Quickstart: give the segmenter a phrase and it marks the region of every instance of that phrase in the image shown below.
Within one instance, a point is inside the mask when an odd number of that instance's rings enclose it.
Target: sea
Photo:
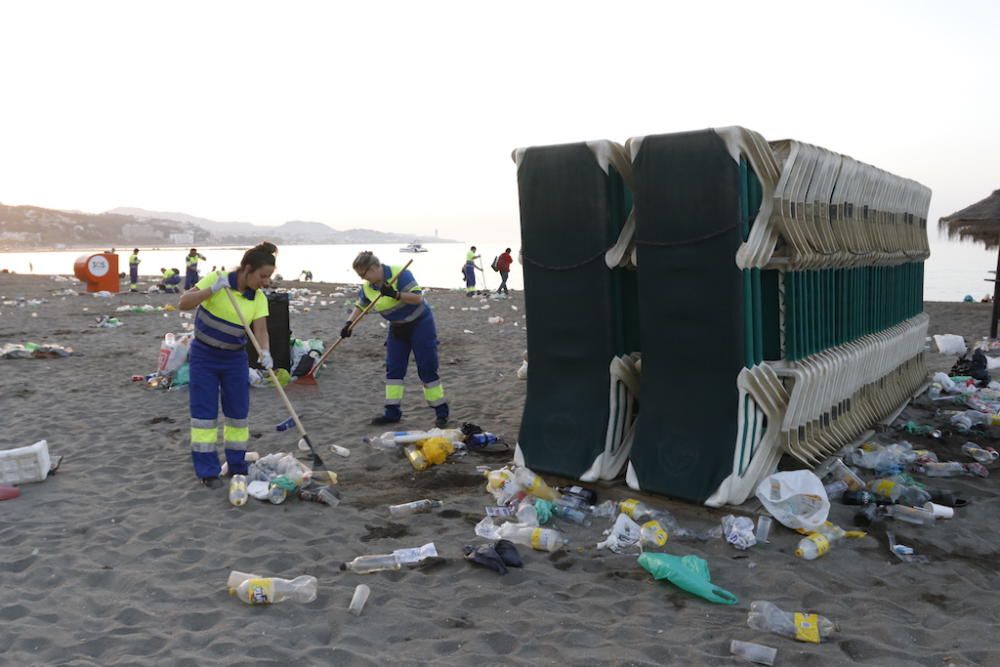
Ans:
[[[277,259],[277,273],[287,279],[295,279],[305,270],[311,270],[315,281],[356,284],[360,281],[350,267],[354,258],[361,250],[371,250],[385,263],[397,266],[413,259],[411,270],[420,284],[428,287],[452,289],[465,287],[461,271],[469,245],[462,243],[427,243],[425,253],[406,253],[401,244],[281,245]],[[957,243],[931,239],[932,254],[925,264],[925,301],[961,301],[968,295],[977,301],[993,291],[992,277],[997,264],[997,251],[987,251],[980,245]],[[72,274],[76,258],[109,249],[96,248],[91,250],[0,252],[0,268],[20,273],[44,275]],[[183,269],[188,248],[140,248],[140,274],[148,277],[158,276],[160,267]],[[238,264],[246,247],[209,246],[197,248],[207,259],[199,266],[202,273],[214,267],[234,267]],[[477,284],[494,290],[499,285],[500,276],[490,268],[491,261],[505,249],[499,245],[477,245],[484,273],[477,272]],[[522,270],[517,261],[518,247],[511,252],[515,259],[508,281],[510,289],[523,289]],[[120,272],[128,272],[129,249],[117,249]]]

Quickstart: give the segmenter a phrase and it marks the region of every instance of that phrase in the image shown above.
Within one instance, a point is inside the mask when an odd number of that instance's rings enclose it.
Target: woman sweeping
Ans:
[[[269,303],[262,289],[268,287],[275,268],[276,247],[272,243],[264,242],[245,252],[238,270],[231,272],[220,271],[209,273],[180,297],[180,310],[198,309],[194,321],[194,339],[191,344],[189,398],[191,417],[191,445],[193,465],[198,478],[210,488],[220,487],[220,464],[217,452],[217,421],[220,396],[224,418],[224,449],[230,475],[247,473],[245,457],[249,436],[248,424],[249,398],[247,339],[238,314],[225,290],[229,289],[264,351],[259,364],[265,368],[273,367],[266,323]]]
[[[395,423],[402,419],[401,403],[404,393],[404,381],[411,351],[415,359],[419,378],[423,384],[423,393],[428,405],[435,410],[435,425],[442,428],[448,423],[449,409],[438,373],[437,337],[435,323],[430,307],[422,296],[422,291],[411,272],[399,266],[383,266],[373,252],[365,251],[358,254],[353,263],[353,270],[364,280],[354,312],[339,334],[345,338],[352,334],[351,324],[359,315],[362,308],[377,300],[373,309],[390,323],[386,344],[386,372],[384,412],[370,421],[375,425]]]

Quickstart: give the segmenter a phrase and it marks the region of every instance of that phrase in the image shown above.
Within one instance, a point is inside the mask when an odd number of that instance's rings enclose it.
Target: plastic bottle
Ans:
[[[577,503],[580,509],[584,509],[597,504],[597,494],[592,490],[585,487],[578,486],[560,487],[561,496],[566,500]]]
[[[670,534],[677,532],[679,525],[672,515],[665,510],[654,509],[636,499],[630,498],[621,502],[619,506],[621,512],[624,513],[637,522],[655,520]]]
[[[359,584],[355,589],[349,607],[349,612],[356,616],[360,616],[370,594],[370,588],[364,584]]]
[[[423,500],[413,501],[408,503],[389,506],[389,513],[391,517],[398,518],[420,513],[428,513],[443,506],[443,502],[438,500],[422,499]]]
[[[777,649],[770,647],[750,642],[745,642],[737,640],[731,640],[730,651],[732,655],[739,657],[751,662],[770,666],[773,665],[776,658]]]
[[[824,486],[828,499],[832,501],[841,498],[848,489],[847,483],[841,480],[838,480]]]
[[[919,525],[930,526],[934,525],[936,520],[933,510],[922,507],[911,507],[903,505],[894,505],[886,508],[885,513],[895,519]]]
[[[554,552],[564,545],[566,541],[564,537],[560,532],[553,529],[535,527],[511,523],[506,523],[499,528],[499,536],[512,542],[531,547],[536,550]]]
[[[953,462],[928,462],[919,464],[916,468],[917,471],[931,477],[977,476],[983,477],[987,477],[989,473],[985,467],[978,463],[964,463],[951,461]]]
[[[245,505],[248,499],[247,482],[247,477],[244,475],[233,475],[231,479],[229,491],[229,500],[232,505],[237,506],[241,506]]]
[[[829,474],[836,480],[842,481],[847,484],[848,490],[859,491],[865,489],[864,481],[840,459],[834,459],[833,463],[830,465]]]
[[[377,555],[366,555],[357,557],[351,561],[341,565],[341,569],[350,571],[356,574],[364,574],[387,570],[398,570],[402,567],[394,554],[379,554]]]
[[[514,474],[514,481],[529,494],[547,500],[555,500],[558,496],[557,492],[551,487],[538,475],[526,467],[518,467]]]
[[[843,539],[846,533],[836,525],[826,522],[817,530],[800,541],[795,552],[795,556],[808,560],[813,560],[827,553],[833,544]]]
[[[589,527],[591,523],[589,508],[582,510],[576,502],[561,497],[554,502],[553,512],[560,518],[564,519],[583,526]]]
[[[291,580],[276,578],[250,578],[245,580],[234,589],[230,589],[239,599],[248,604],[270,604],[290,600],[306,603],[316,600],[318,583],[316,577],[304,575]]]
[[[752,601],[747,621],[749,627],[759,630],[770,632],[783,636],[805,642],[818,643],[829,638],[837,629],[835,624],[825,617],[801,612],[785,612],[769,601]]]
[[[872,492],[878,495],[889,499],[893,502],[916,507],[922,506],[931,499],[931,494],[918,487],[912,486],[906,486],[894,479],[876,479],[869,483],[869,487]]]
[[[287,499],[287,491],[282,487],[276,484],[271,483],[268,490],[268,500],[273,504],[281,504]]]
[[[972,442],[967,442],[962,445],[962,452],[974,459],[981,464],[990,464],[996,462],[1000,455],[994,448],[984,448],[977,444]]]
[[[640,531],[641,541],[645,544],[649,546],[663,547],[669,538],[670,534],[657,519],[652,519],[641,524]]]
[[[414,469],[418,471],[423,471],[429,466],[429,462],[420,449],[415,444],[407,444],[404,449],[404,453]]]
[[[369,439],[370,444],[383,448],[395,448],[401,445],[410,444],[433,437],[443,437],[450,441],[463,439],[463,435],[460,429],[441,429],[435,428],[428,431],[404,431],[386,432],[374,438]]]
[[[465,443],[469,449],[477,449],[482,448],[499,441],[499,438],[495,434],[487,432],[482,432],[480,433],[472,434],[466,437]]]
[[[327,486],[321,486],[317,488],[313,487],[300,488],[298,492],[298,497],[302,500],[322,503],[330,507],[337,507],[340,503],[340,498]]]

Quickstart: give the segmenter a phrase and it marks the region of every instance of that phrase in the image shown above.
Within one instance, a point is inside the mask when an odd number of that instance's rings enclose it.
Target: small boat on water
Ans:
[[[428,249],[423,247],[421,243],[417,242],[412,242],[400,250],[400,252],[419,253],[428,252]]]

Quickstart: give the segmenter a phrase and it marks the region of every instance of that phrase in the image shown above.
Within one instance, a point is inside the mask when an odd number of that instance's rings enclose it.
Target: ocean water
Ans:
[[[281,245],[277,257],[276,272],[286,279],[294,279],[305,269],[311,270],[315,281],[355,284],[360,282],[351,265],[358,252],[371,249],[384,264],[401,265],[413,259],[410,269],[421,285],[438,288],[464,288],[465,284],[461,271],[469,246],[462,244],[430,244],[423,246],[429,250],[424,253],[401,253],[402,244],[330,245]],[[0,253],[0,267],[21,273],[30,273],[43,275],[72,274],[75,259],[90,253],[78,250],[65,251]],[[180,269],[183,276],[188,249],[140,249],[140,276],[160,276],[160,267]],[[199,252],[207,258],[198,265],[202,275],[214,266],[233,268],[238,265],[246,248],[222,247],[198,247]],[[506,248],[478,246],[482,258],[479,262],[485,272],[485,286],[494,290],[499,286],[500,276],[489,267],[494,257]],[[517,248],[512,249],[515,259],[508,281],[508,288],[523,289],[521,266],[517,262]],[[125,250],[117,248],[119,272],[128,272],[128,261],[132,248]],[[477,271],[477,285],[483,285],[484,275]]]
[[[350,267],[354,258],[360,250],[373,250],[385,264],[403,264],[412,258],[411,270],[422,285],[439,288],[464,288],[461,272],[468,244],[432,244],[425,245],[429,252],[416,254],[400,252],[402,244],[340,245],[286,245],[279,248],[277,272],[287,279],[294,279],[303,269],[311,269],[315,280],[353,284],[360,282]],[[978,300],[987,293],[992,294],[993,283],[985,281],[996,267],[997,254],[977,245],[932,240],[932,254],[925,266],[925,301],[960,301],[968,294]],[[0,269],[44,275],[72,274],[74,261],[87,251],[0,252]],[[159,275],[159,267],[183,269],[187,249],[141,249],[140,274],[148,276]],[[214,265],[231,267],[238,264],[245,248],[221,247],[198,248],[208,259],[199,266],[203,273]],[[504,247],[480,245],[479,252],[483,255],[486,286],[496,290],[500,276],[489,268],[492,258],[503,251]],[[518,247],[514,246],[512,254],[516,257],[507,284],[513,289],[523,289],[521,266],[516,261]],[[119,271],[126,272],[130,248],[123,252],[119,248]],[[483,275],[477,272],[477,284],[483,285]]]

